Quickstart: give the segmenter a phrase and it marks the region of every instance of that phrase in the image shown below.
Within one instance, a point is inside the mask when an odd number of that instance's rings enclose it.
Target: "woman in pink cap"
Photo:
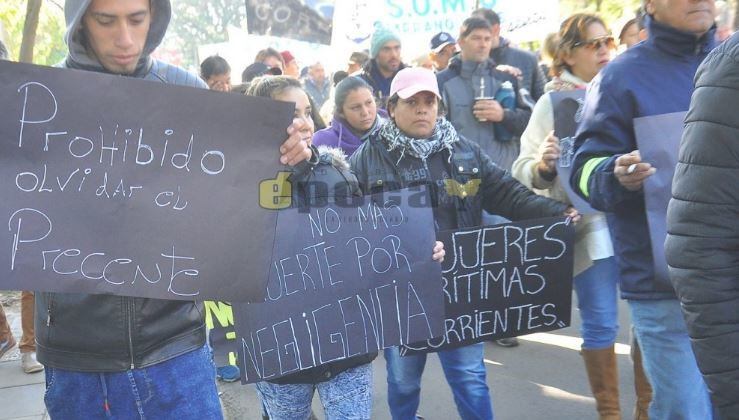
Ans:
[[[421,68],[408,68],[400,71],[392,81],[387,109],[391,119],[358,148],[350,158],[350,164],[357,177],[364,194],[389,191],[426,184],[430,193],[436,230],[461,229],[480,225],[483,210],[514,220],[566,215],[579,219],[577,211],[567,205],[533,193],[492,162],[475,143],[465,140],[443,116],[443,106],[434,72]],[[453,392],[458,411],[462,419],[493,419],[493,413],[483,360],[483,342],[463,347],[438,352],[445,376]],[[420,400],[420,383],[426,360],[425,354],[400,357],[397,347],[384,350],[387,363],[388,401],[393,419],[415,419]],[[479,190],[474,192],[465,190],[449,193],[445,185],[451,179],[462,185],[475,181],[479,182]]]

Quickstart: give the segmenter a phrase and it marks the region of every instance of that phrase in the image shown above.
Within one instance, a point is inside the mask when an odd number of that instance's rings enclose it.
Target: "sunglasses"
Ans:
[[[588,50],[595,51],[599,50],[600,48],[604,46],[608,49],[616,49],[615,39],[611,36],[605,36],[575,43],[572,47],[583,47]]]

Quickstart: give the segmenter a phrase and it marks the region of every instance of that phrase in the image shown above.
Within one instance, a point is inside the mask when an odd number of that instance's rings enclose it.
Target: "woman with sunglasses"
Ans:
[[[584,217],[577,229],[574,271],[574,285],[582,321],[581,334],[583,339],[582,354],[600,419],[620,419],[617,365],[614,348],[618,330],[617,295],[618,273],[605,216],[600,213]],[[575,14],[566,19],[560,27],[558,45],[552,67],[553,79],[546,87],[546,92],[583,89],[609,61],[616,46],[601,18],[590,14]],[[551,96],[546,93],[536,104],[528,125],[521,138],[521,153],[512,168],[513,176],[539,193],[569,204],[569,200],[557,177],[557,163],[560,156],[559,140],[554,134],[554,117]],[[643,371],[638,347],[634,345],[634,372],[637,402],[634,419],[646,419],[648,406],[651,399],[651,389]]]

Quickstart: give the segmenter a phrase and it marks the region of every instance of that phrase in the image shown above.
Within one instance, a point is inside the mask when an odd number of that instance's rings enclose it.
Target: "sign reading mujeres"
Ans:
[[[277,213],[259,208],[259,180],[273,177],[278,168],[278,149],[293,114],[292,105],[240,96],[220,95],[209,91],[94,73],[0,62],[0,197],[0,224],[6,227],[0,237],[0,289],[112,294],[169,299],[194,299],[263,300],[264,287]]]
[[[431,259],[435,239],[431,207],[413,204],[427,202],[425,198],[414,200],[413,192],[396,192],[397,197],[385,197],[380,201],[374,201],[368,196],[356,207],[334,205],[312,209],[308,212],[295,209],[280,211],[278,218],[277,236],[267,290],[267,298],[263,303],[233,304],[243,383],[272,379],[337,360],[370,353],[386,347],[426,340],[442,334],[444,314],[440,264]],[[419,197],[426,197],[425,191],[415,193]]]
[[[401,347],[401,354],[444,350],[484,341],[564,328],[570,324],[574,228],[566,218],[549,218],[468,229],[440,232],[439,237],[445,244],[447,255],[443,264],[444,299],[446,316],[444,334],[429,340]]]

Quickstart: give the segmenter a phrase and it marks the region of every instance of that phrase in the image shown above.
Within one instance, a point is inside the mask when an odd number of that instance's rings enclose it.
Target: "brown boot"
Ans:
[[[642,362],[641,352],[637,341],[634,339],[632,343],[632,352],[634,376],[634,383],[637,400],[634,412],[634,420],[649,420],[648,408],[652,398],[652,388],[645,374]]]
[[[596,405],[600,420],[621,420],[619,401],[618,376],[617,369],[616,356],[614,350],[614,345],[604,349],[592,350],[583,349],[582,354],[585,364],[592,392],[596,401]]]

